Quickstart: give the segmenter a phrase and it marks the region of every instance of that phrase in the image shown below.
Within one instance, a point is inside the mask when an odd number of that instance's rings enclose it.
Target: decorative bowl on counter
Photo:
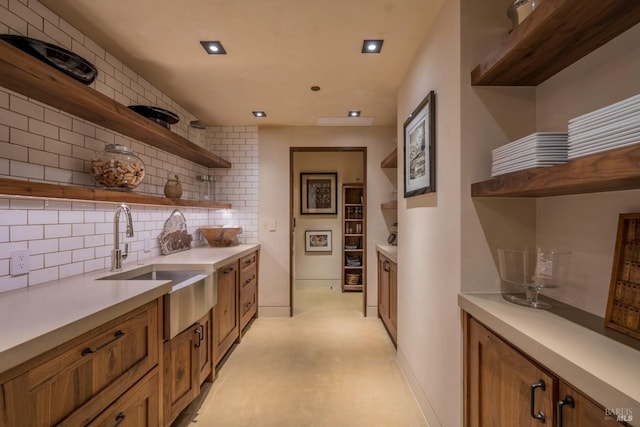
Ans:
[[[236,236],[242,232],[242,227],[238,226],[205,226],[198,229],[204,236],[211,247],[228,247],[239,243]]]
[[[97,184],[110,189],[119,189],[130,190],[136,188],[144,178],[145,174],[145,168],[144,164],[134,153],[132,149],[124,145],[112,144],[108,144],[103,151],[96,154],[91,162],[91,166],[90,173]]]
[[[554,288],[567,283],[569,275],[569,268],[571,252],[566,252],[554,250],[545,250],[538,248],[510,249],[498,248],[500,276],[502,280],[518,287],[524,293],[524,297],[515,293],[502,294],[509,301],[534,308],[547,309],[551,307],[547,302],[538,301],[539,291],[544,288]]]

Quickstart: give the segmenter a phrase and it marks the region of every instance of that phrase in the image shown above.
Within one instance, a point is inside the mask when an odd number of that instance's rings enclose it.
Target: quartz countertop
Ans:
[[[105,269],[11,291],[0,294],[0,323],[2,330],[0,337],[0,373],[34,357],[113,319],[164,295],[172,289],[172,282],[164,280],[96,280],[116,273]],[[182,268],[212,271],[260,248],[257,244],[217,248],[201,247],[165,256],[159,256],[145,260],[145,265],[171,265],[172,269]],[[123,265],[123,272],[142,267],[134,262]]]
[[[606,408],[631,408],[634,415],[640,416],[640,351],[550,312],[521,306],[505,301],[499,293],[476,294],[458,294],[458,305],[472,316],[535,360]]]
[[[378,251],[379,252],[395,263],[397,263],[397,246],[389,245],[377,244],[376,247]]]

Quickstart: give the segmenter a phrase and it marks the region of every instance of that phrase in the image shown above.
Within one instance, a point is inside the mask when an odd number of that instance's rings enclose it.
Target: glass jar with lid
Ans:
[[[131,190],[137,187],[141,182],[145,175],[145,167],[140,158],[136,156],[131,148],[123,145],[115,144],[108,144],[102,152],[96,153],[91,162],[90,174],[98,185],[111,189]]]

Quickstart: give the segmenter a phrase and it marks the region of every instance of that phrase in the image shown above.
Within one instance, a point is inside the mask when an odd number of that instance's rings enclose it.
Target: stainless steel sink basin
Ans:
[[[213,272],[198,270],[184,270],[168,265],[148,265],[133,270],[121,272],[100,278],[96,280],[171,280],[172,288],[170,292],[164,296],[164,339],[170,339],[203,317],[216,303],[217,290]]]

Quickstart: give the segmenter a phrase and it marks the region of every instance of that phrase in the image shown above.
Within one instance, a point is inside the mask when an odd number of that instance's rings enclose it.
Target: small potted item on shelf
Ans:
[[[183,193],[183,189],[178,176],[179,175],[171,174],[165,185],[164,189],[164,193],[167,198],[176,199],[180,199]]]

